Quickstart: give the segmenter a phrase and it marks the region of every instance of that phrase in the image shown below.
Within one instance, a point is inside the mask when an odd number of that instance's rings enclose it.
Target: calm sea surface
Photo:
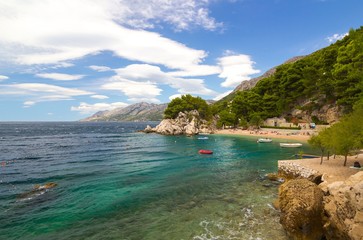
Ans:
[[[256,144],[256,138],[209,135],[207,140],[199,140],[198,137],[166,136],[139,133],[136,131],[157,123],[93,123],[65,122],[45,123],[0,123],[0,239],[161,239],[271,239],[275,240],[287,239],[280,225],[277,212],[271,207],[271,202],[277,197],[277,186],[264,179],[264,174],[277,171],[277,159],[288,159],[299,151],[310,152],[306,145],[301,149],[290,149],[280,148],[277,140],[269,144]],[[35,184],[43,185],[52,181],[58,185],[46,191],[31,192]],[[198,149],[210,149],[214,151],[214,155],[198,155]]]

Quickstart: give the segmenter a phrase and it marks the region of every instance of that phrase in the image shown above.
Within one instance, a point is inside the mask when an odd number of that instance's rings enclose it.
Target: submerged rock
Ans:
[[[317,185],[305,179],[295,179],[287,182],[281,185],[279,191],[279,202],[278,204],[281,211],[280,221],[287,233],[292,239],[301,240],[320,240],[323,235],[323,226],[322,222],[323,210],[323,206],[322,202],[323,198],[323,192]]]
[[[57,185],[57,184],[53,182],[50,182],[43,185],[35,185],[31,191],[23,193],[18,196],[18,199],[29,199],[34,197],[35,196],[43,194],[50,189],[56,187]]]

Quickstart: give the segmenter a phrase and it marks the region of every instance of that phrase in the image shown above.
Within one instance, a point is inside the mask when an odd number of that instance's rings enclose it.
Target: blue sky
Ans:
[[[72,121],[81,119],[101,110],[112,109],[143,101],[157,103],[165,103],[182,94],[190,94],[207,99],[218,99],[232,90],[241,82],[257,76],[292,57],[309,54],[342,38],[351,28],[355,29],[363,25],[363,1],[358,0],[175,0],[29,0],[0,0],[0,111],[0,121]]]

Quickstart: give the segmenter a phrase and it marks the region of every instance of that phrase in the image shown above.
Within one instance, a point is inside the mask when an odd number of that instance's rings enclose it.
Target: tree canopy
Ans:
[[[188,94],[187,95],[183,95],[179,98],[174,98],[168,105],[165,111],[164,112],[164,118],[170,118],[174,119],[178,116],[179,112],[182,112],[196,110],[199,112],[200,117],[207,120],[211,119],[212,115],[210,108],[206,101],[199,97],[193,97],[192,95]]]
[[[218,113],[227,110],[234,114],[236,121],[242,117],[248,121],[257,114],[263,119],[280,116],[287,114],[293,109],[299,109],[311,112],[318,109],[327,104],[335,104],[345,110],[345,114],[353,111],[353,105],[362,98],[363,88],[363,27],[356,30],[350,30],[349,35],[326,48],[319,50],[297,61],[284,64],[277,67],[274,74],[259,81],[253,89],[246,91],[240,91],[215,104]]]

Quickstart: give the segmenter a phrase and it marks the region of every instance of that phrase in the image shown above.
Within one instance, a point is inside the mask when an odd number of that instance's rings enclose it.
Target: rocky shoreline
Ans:
[[[293,239],[319,240],[324,239],[331,240],[344,239],[363,240],[363,171],[358,172],[343,181],[327,181],[326,175],[314,169],[306,167],[294,162],[294,160],[278,161],[278,176],[287,180],[279,187],[279,197],[277,205],[281,212],[280,221],[289,236]]]

